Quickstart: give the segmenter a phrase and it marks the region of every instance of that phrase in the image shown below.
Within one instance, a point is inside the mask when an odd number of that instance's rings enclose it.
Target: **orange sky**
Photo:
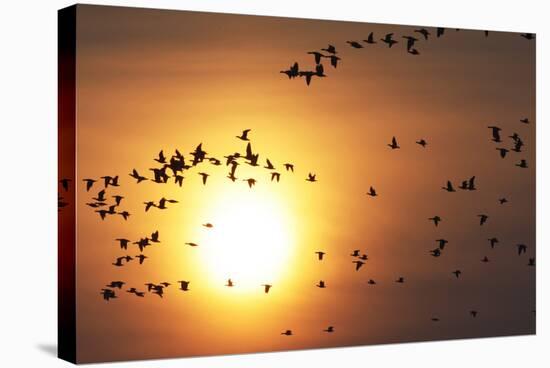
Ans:
[[[102,185],[97,184],[88,194],[78,182],[77,308],[78,360],[83,362],[281,350],[435,339],[534,333],[535,273],[526,260],[535,256],[535,127],[518,122],[524,116],[535,122],[535,45],[515,33],[471,31],[448,29],[442,38],[418,42],[419,57],[407,54],[402,36],[412,34],[416,27],[78,5],[77,26],[77,179],[119,174],[121,186],[107,195],[124,194],[122,208],[133,214],[126,223],[118,216],[102,221],[86,204]],[[283,216],[287,239],[283,264],[270,280],[245,280],[259,285],[256,292],[225,288],[213,268],[216,260],[204,245],[193,249],[182,243],[208,238],[201,224],[220,217],[216,210],[237,198],[276,207]],[[127,175],[134,168],[147,177],[160,148],[168,155],[177,147],[186,157],[201,141],[206,151],[217,157],[244,150],[246,145],[234,137],[247,127],[263,167],[267,156],[282,173],[281,183],[270,183],[267,169],[238,168],[239,177],[255,176],[259,183],[251,190],[241,181],[230,183],[225,166],[205,165],[186,173],[183,187],[145,182],[138,185]],[[314,68],[313,56],[305,54],[332,43],[342,59],[336,70],[324,62],[327,78],[314,78],[309,88],[302,79],[289,80],[279,72],[297,61],[303,69]],[[117,256],[139,254],[134,245],[128,253],[119,249],[114,239],[122,236],[135,240],[159,229],[162,243],[144,251],[148,258],[142,266],[132,263],[120,268],[110,265]],[[117,299],[105,303],[98,291],[111,280],[123,280],[143,291],[145,282],[171,281],[163,300],[151,294],[139,299],[121,290]],[[503,138],[517,131],[526,144],[522,153],[510,152],[506,160],[499,157],[487,125],[500,125]],[[399,43],[390,49],[379,44],[353,50],[344,41],[365,39],[372,30],[377,39],[392,31]],[[449,178],[454,184],[476,174],[478,191],[447,193],[440,189]],[[180,201],[164,211],[153,209],[145,214],[142,202],[164,196]],[[354,248],[368,253],[370,260],[356,273],[349,254]],[[427,254],[441,236],[451,241],[442,257],[435,259]],[[177,291],[176,280],[191,280],[191,292]],[[426,220],[437,213],[445,220],[437,229]],[[295,175],[280,170],[284,161],[296,164]],[[392,151],[385,145],[396,135],[402,149]],[[516,243],[528,244],[527,255],[516,256]],[[252,252],[247,260],[262,265],[262,252]],[[491,251],[486,238],[499,237],[501,245]],[[364,195],[372,184],[381,195],[374,199]],[[486,212],[491,218],[480,228],[477,214]],[[328,252],[323,263],[314,259],[316,249]],[[261,283],[274,282],[270,294],[262,294]],[[198,171],[209,172],[208,186],[201,183]],[[454,280],[450,272],[458,268],[464,272],[461,280]],[[308,172],[317,173],[318,183],[305,182]],[[413,143],[422,137],[429,141],[426,150]],[[327,290],[314,287],[319,278],[327,281]],[[521,159],[527,159],[528,170],[514,166]],[[279,333],[290,328],[296,335],[287,338]],[[321,333],[329,325],[335,326],[335,334]],[[467,313],[473,308],[481,314],[474,320]],[[401,275],[407,279],[403,286],[393,282]],[[510,204],[498,205],[499,197],[508,197]],[[492,260],[487,265],[479,261],[485,254]],[[379,283],[373,287],[365,283],[371,277]],[[442,319],[436,325],[429,320],[435,315]]]

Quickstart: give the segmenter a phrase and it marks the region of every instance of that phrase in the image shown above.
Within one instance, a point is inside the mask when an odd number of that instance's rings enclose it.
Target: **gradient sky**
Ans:
[[[236,353],[535,333],[535,271],[526,263],[535,253],[535,44],[514,33],[473,31],[448,29],[443,37],[417,42],[418,56],[407,55],[402,35],[413,35],[415,27],[390,25],[79,5],[77,19],[77,265],[77,358],[82,362]],[[228,219],[227,210],[246,216],[250,207],[238,203],[252,203],[282,219],[260,239],[257,252],[247,253],[245,261],[258,265],[262,279],[237,280],[235,289],[223,287],[227,277],[216,271],[218,259],[209,247],[209,235],[200,224]],[[138,185],[127,175],[134,168],[147,177],[160,149],[170,156],[177,147],[186,157],[201,141],[206,151],[217,158],[246,148],[235,136],[246,128],[263,165],[267,156],[282,173],[281,183],[270,183],[267,169],[237,168],[238,178],[255,177],[259,183],[251,190],[241,181],[230,183],[225,166],[204,165],[186,172],[183,187],[145,182]],[[121,208],[133,214],[127,222],[117,215],[103,221],[86,205],[102,186],[98,183],[88,194],[80,179],[120,174],[121,187],[106,192],[125,195]],[[327,78],[314,78],[309,88],[301,77],[290,81],[280,72],[297,60],[303,70],[314,68],[313,56],[305,54],[330,44],[335,45],[342,59],[336,70],[324,62]],[[124,252],[113,239],[123,237],[136,240],[158,229],[162,243],[143,252],[149,257],[141,267],[134,261],[121,268],[110,265],[117,256],[139,254],[135,246]],[[117,289],[118,298],[105,303],[98,292],[113,279],[144,291],[146,282],[172,282],[163,300],[150,293],[141,299]],[[285,242],[277,270],[263,269],[271,250],[262,248],[282,226]],[[377,39],[392,31],[399,43],[390,49],[380,43],[361,49],[351,49],[345,40],[363,41],[372,30]],[[526,144],[523,151],[501,159],[494,147],[513,146],[507,135],[518,132]],[[447,193],[440,188],[450,179],[455,185],[475,174],[478,191]],[[167,210],[144,211],[142,202],[163,197],[179,200]],[[356,273],[349,254],[354,248],[369,253],[367,264]],[[442,256],[436,259],[427,254],[441,237],[450,240]],[[504,143],[492,143],[489,125],[501,126]],[[176,280],[191,280],[191,292],[178,292]],[[280,170],[284,161],[296,164],[294,175]],[[444,219],[437,229],[426,219],[437,214]],[[206,186],[201,185],[199,170],[212,174]],[[392,151],[387,145],[395,135],[402,149]],[[491,251],[486,238],[498,237],[501,244]],[[308,172],[316,172],[319,182],[309,183],[304,180]],[[527,255],[517,256],[517,243],[527,244]],[[327,259],[317,262],[314,251],[325,250]],[[263,293],[260,284],[274,283],[269,295]],[[380,193],[378,198],[365,195],[371,185]],[[488,222],[480,228],[479,213],[489,214]],[[426,150],[414,143],[422,137],[429,142]],[[314,286],[322,278],[329,285],[324,291]],[[514,166],[521,159],[527,159],[528,170]],[[458,281],[450,272],[458,268],[464,273]],[[183,245],[189,241],[202,242],[196,249]],[[336,328],[332,335],[321,332],[330,324]],[[293,329],[294,337],[279,335],[285,329]],[[471,309],[480,311],[476,320],[468,316]],[[526,116],[533,122],[529,126],[518,121]],[[510,199],[506,205],[498,205],[500,196]],[[241,232],[246,235],[249,225],[243,221]],[[406,277],[403,285],[393,282],[400,276]],[[486,254],[492,262],[479,262]],[[366,285],[371,277],[378,285]]]

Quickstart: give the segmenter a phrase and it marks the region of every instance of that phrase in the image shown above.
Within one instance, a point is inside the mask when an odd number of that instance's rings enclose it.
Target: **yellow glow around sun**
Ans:
[[[202,231],[200,244],[202,259],[199,267],[206,267],[206,272],[215,284],[223,288],[229,278],[234,282],[233,290],[261,292],[261,284],[271,284],[276,282],[283,274],[293,249],[294,242],[288,209],[284,208],[280,199],[271,194],[263,194],[258,191],[248,190],[244,192],[228,193],[212,200],[206,215],[213,227]]]

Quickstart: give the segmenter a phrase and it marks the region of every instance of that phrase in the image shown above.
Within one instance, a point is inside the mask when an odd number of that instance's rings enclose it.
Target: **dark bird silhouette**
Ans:
[[[155,203],[152,201],[147,201],[149,202],[144,202],[145,206],[145,212],[146,212],[152,207],[156,207]]]
[[[102,191],[98,192],[97,196],[92,198],[94,200],[98,202],[102,202],[106,201],[105,194],[105,190],[100,190]]]
[[[444,187],[441,188],[445,190],[448,192],[454,192],[456,191],[453,186],[451,182],[452,181],[447,181],[447,185]]]
[[[328,333],[332,333],[334,332],[334,328],[333,326],[329,326],[324,330],[323,331]]]
[[[176,175],[174,176],[175,182],[175,183],[179,185],[180,188],[181,186],[182,188],[183,182],[184,177],[180,175]]]
[[[353,261],[351,262],[356,264],[355,270],[358,271],[365,263],[363,261],[359,260],[357,261]]]
[[[264,293],[266,293],[267,294],[272,286],[273,285],[266,284],[261,285],[264,287]]]
[[[292,335],[292,331],[291,330],[287,330],[283,332],[282,331],[281,335],[291,336]]]
[[[122,199],[124,199],[124,197],[119,195],[116,195],[111,197],[115,199],[116,206],[119,206]]]
[[[176,200],[171,199],[167,199],[163,197],[159,200],[159,204],[154,207],[157,207],[159,209],[167,209],[166,205],[167,201],[169,203],[175,204],[173,203],[178,203],[178,201]]]
[[[111,264],[113,264],[114,265],[119,267],[124,265],[123,264],[122,262],[127,258],[125,257],[118,257],[117,259],[116,257],[116,262]]]
[[[65,178],[64,178],[59,181],[61,184],[64,190],[67,191],[69,190],[69,184],[71,181],[71,179]]]
[[[374,197],[376,197],[378,195],[375,189],[371,186],[369,190],[369,192],[367,192],[367,195]]]
[[[346,41],[346,43],[348,43],[351,47],[359,49],[359,48],[363,48],[363,46],[359,43],[355,41]]]
[[[145,247],[150,246],[150,243],[148,238],[146,237],[147,238],[142,238],[138,241],[132,243],[138,245],[139,250],[142,252]]]
[[[320,280],[318,284],[315,285],[319,288],[326,288],[325,282],[322,280]]]
[[[317,181],[316,178],[316,174],[309,173],[307,179],[306,177],[306,181],[312,182],[316,182]]]
[[[500,154],[501,159],[502,158],[505,158],[507,153],[509,152],[509,150],[505,148],[496,148],[496,150],[498,150]]]
[[[464,190],[468,190],[468,182],[469,181],[465,180],[463,181],[462,181],[458,188]]]
[[[271,181],[276,180],[278,183],[280,180],[280,173],[276,172],[272,172],[271,175]]]
[[[164,155],[163,150],[161,150],[158,155],[158,158],[153,159],[159,163],[163,164],[166,163],[166,157]]]
[[[457,278],[459,278],[462,272],[460,270],[456,270],[452,272],[455,276]]]
[[[206,185],[207,179],[209,175],[209,174],[202,172],[198,174],[202,177],[202,181],[203,185]]]
[[[391,144],[387,144],[392,150],[394,149],[398,149],[401,147],[398,144],[396,138],[394,137],[396,136],[392,137],[392,141]]]
[[[316,68],[315,73],[316,76],[321,77],[326,77],[326,75],[324,73],[324,68],[322,64],[317,64],[315,68]]]
[[[528,262],[528,266],[535,266],[535,258],[529,258]]]
[[[412,49],[406,51],[410,54],[415,55],[419,55],[420,53],[416,48],[412,48]]]
[[[489,242],[492,249],[499,243],[499,240],[495,237],[488,239]]]
[[[418,41],[418,39],[414,37],[410,36],[403,36],[401,37],[407,40],[407,46],[406,44],[407,51],[409,51],[413,48],[416,41]]]
[[[488,37],[489,33],[489,31],[485,30],[484,33],[485,37]]]
[[[187,242],[184,244],[194,247],[198,246],[198,244],[193,242]]]
[[[329,44],[327,48],[323,48],[320,50],[325,51],[331,54],[337,54],[337,52],[335,46]]]
[[[523,141],[519,138],[515,140],[514,144],[514,148],[512,148],[512,151],[517,152],[522,152],[522,150],[521,150],[524,145]]]
[[[213,228],[213,224],[209,223],[206,223],[201,225],[207,228]]]
[[[190,281],[186,281],[182,280],[177,282],[180,283],[180,290],[184,291],[188,291],[190,290],[189,287]]]
[[[484,263],[490,262],[489,261],[489,260],[487,256],[483,256],[485,257],[480,261]]]
[[[109,211],[105,210],[96,210],[95,212],[99,214],[102,220],[104,220],[105,219],[107,214],[109,214]]]
[[[196,166],[197,164],[202,162],[206,156],[207,152],[202,149],[202,143],[200,143],[195,149],[194,151],[190,153],[193,157],[192,166]]]
[[[365,41],[364,39],[363,41],[368,44],[374,44],[378,42],[374,40],[374,37],[373,32],[370,32],[370,33]]]
[[[439,27],[438,26],[437,31],[436,35],[438,39],[440,37],[443,36],[444,32],[445,32],[445,28],[441,27]]]
[[[116,288],[121,289],[125,282],[121,281],[111,281],[111,283],[107,285],[106,286],[106,287],[111,288]]]
[[[424,148],[426,147],[427,143],[424,139],[421,139],[418,141],[415,142]]]
[[[429,218],[428,219],[428,220],[433,221],[435,226],[438,226],[439,223],[442,219],[438,216],[436,214],[436,216]]]
[[[395,44],[399,42],[393,39],[393,33],[387,33],[384,38],[381,39],[381,41],[389,45],[387,46],[390,48]]]
[[[531,33],[525,33],[520,35],[522,36],[520,37],[523,37],[528,40],[533,40],[535,38],[535,34]]]
[[[287,171],[291,171],[294,172],[294,165],[289,163],[285,163],[284,166]]]
[[[118,239],[114,239],[119,242],[120,248],[126,250],[129,242],[130,242],[130,240],[123,238],[116,238]]]
[[[243,179],[244,182],[245,180],[248,184],[249,188],[251,188],[256,184],[256,180],[253,178],[249,178],[247,179]]]
[[[369,279],[367,283],[367,284],[371,285],[375,285],[376,283],[373,279]]]
[[[404,277],[400,277],[394,282],[399,283],[404,283]]]
[[[477,317],[478,312],[476,310],[472,310],[471,312],[470,310],[470,314],[473,318]]]
[[[520,161],[521,162],[515,165],[521,168],[526,168],[528,167],[527,163],[525,159],[523,159]]]
[[[307,87],[308,86],[309,86],[311,82],[313,76],[317,75],[317,73],[313,71],[300,71],[299,73],[299,77],[305,77]]]
[[[439,249],[442,250],[443,250],[445,246],[448,242],[448,240],[444,239],[438,239],[435,241],[439,243]]]
[[[414,32],[419,33],[423,36],[425,40],[428,40],[428,38],[430,34],[430,32],[424,28],[420,28],[422,29],[414,30]]]
[[[521,253],[526,253],[527,246],[524,244],[517,244],[518,254],[519,255],[523,254]]]
[[[436,317],[432,317],[434,318],[431,318],[431,321],[435,322],[439,322],[440,320],[440,319]]]
[[[306,53],[309,54],[314,55],[315,63],[318,64],[319,64],[322,57],[326,57],[327,56],[319,52],[315,51],[311,51]]]
[[[318,258],[318,260],[323,260],[323,256],[327,253],[321,251],[318,251],[314,253],[317,254]]]
[[[286,74],[290,80],[291,79],[297,77],[299,73],[299,67],[297,62],[296,62],[287,70],[280,71],[280,73]]]
[[[529,124],[530,122],[528,118],[523,118],[519,120],[521,121],[520,122],[525,124]]]
[[[148,259],[148,257],[142,254],[138,254],[140,255],[134,256],[139,259],[139,263],[140,265],[143,264],[144,261],[147,257]]]
[[[230,277],[227,281],[227,284],[225,286],[229,287],[233,287],[234,285],[233,281],[232,281]]]
[[[475,178],[477,177],[473,176],[469,179],[468,183],[468,187],[467,189],[471,191],[476,190],[475,183]]]
[[[138,184],[143,181],[145,180],[149,180],[146,177],[142,176],[138,173],[136,169],[133,169],[132,173],[128,174],[133,178],[136,179]]]
[[[128,293],[132,293],[139,297],[144,297],[146,293],[138,291],[136,288],[129,288],[131,289],[127,290]]]
[[[481,214],[477,216],[480,218],[480,226],[481,226],[487,221],[488,217],[488,216],[484,214]]]
[[[159,232],[158,230],[154,232],[151,235],[151,242],[160,243],[159,238]]]
[[[82,182],[83,180],[86,184],[86,191],[88,191],[92,188],[93,184],[97,181],[93,179],[83,179]]]
[[[168,174],[166,174],[166,165],[165,167],[158,169],[160,168],[151,168],[148,170],[153,171],[154,175],[154,179],[152,181],[156,183],[161,184],[167,183],[167,182],[169,178]]]
[[[109,289],[101,289],[101,290],[100,294],[103,295],[103,299],[107,301],[108,301],[112,298],[116,298],[115,292],[113,290]]]
[[[361,259],[359,260],[368,260],[368,256],[367,254],[363,254],[357,258]]]
[[[352,254],[349,254],[353,257],[359,257],[360,253],[359,255],[360,250],[353,250]]]
[[[247,130],[243,130],[241,135],[239,136],[235,136],[239,139],[245,141],[249,141],[248,134],[251,130],[252,129],[245,129]]]
[[[431,249],[430,254],[434,257],[439,257],[441,254],[441,250],[438,248],[436,248],[432,250]]]
[[[325,57],[330,59],[330,63],[332,67],[337,68],[338,62],[339,60],[340,62],[341,58],[335,55],[327,55],[329,56],[325,56]]]
[[[266,166],[263,167],[267,169],[270,170],[274,170],[275,168],[269,159],[266,159]]]
[[[508,201],[507,199],[503,197],[504,198],[500,198],[499,201],[499,202],[501,205],[507,203]]]
[[[492,141],[500,144],[501,140],[500,134],[501,128],[494,126],[490,126],[487,128],[492,129]]]

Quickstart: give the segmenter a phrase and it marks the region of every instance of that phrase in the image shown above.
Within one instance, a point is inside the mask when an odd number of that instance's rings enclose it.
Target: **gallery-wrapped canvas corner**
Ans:
[[[216,355],[529,334],[535,334],[535,34],[525,33],[222,14],[85,5],[76,5],[59,11],[59,357],[75,363]]]

